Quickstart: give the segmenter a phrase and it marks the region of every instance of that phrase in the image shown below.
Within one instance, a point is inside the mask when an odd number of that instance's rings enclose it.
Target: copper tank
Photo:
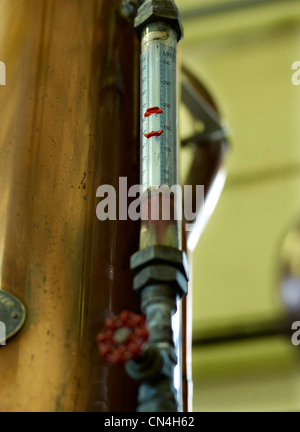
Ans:
[[[139,183],[138,104],[139,45],[131,25],[119,13],[119,2],[98,0],[9,0],[0,3],[1,30],[0,57],[7,67],[6,86],[0,88],[0,119],[0,182],[2,190],[0,229],[1,289],[14,293],[24,304],[27,311],[27,320],[21,332],[0,349],[0,411],[134,411],[136,403],[136,385],[126,375],[122,368],[111,366],[99,360],[95,339],[103,324],[105,317],[125,309],[138,311],[137,300],[133,292],[129,263],[130,255],[138,249],[139,227],[132,221],[99,221],[96,217],[96,189],[103,184],[118,185],[118,177],[127,176],[129,185]]]

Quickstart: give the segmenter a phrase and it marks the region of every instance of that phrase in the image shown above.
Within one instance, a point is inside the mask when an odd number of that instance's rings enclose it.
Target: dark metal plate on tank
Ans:
[[[15,296],[8,292],[0,290],[0,345],[5,345],[5,342],[19,331],[23,325],[25,321],[26,313],[25,308],[21,302]]]

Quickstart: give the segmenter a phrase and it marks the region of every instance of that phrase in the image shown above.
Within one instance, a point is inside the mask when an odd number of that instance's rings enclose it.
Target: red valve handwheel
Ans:
[[[140,356],[142,352],[142,348],[144,344],[148,339],[149,335],[146,325],[145,317],[141,315],[137,315],[128,311],[123,311],[120,315],[112,319],[107,319],[103,329],[96,339],[101,357],[108,361],[116,364],[120,364],[132,359]]]

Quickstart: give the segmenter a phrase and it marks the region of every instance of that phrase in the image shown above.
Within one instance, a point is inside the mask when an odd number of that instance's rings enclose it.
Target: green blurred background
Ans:
[[[280,256],[283,239],[300,215],[300,88],[292,84],[292,63],[300,59],[300,1],[254,1],[248,7],[249,1],[191,0],[177,0],[176,4],[182,13],[185,36],[180,45],[181,62],[190,69],[207,88],[214,98],[221,112],[223,121],[230,126],[229,140],[230,146],[225,165],[227,177],[223,192],[215,210],[206,227],[192,256],[193,345],[192,361],[194,390],[193,411],[300,411],[300,347],[294,347],[289,337],[275,335],[207,344],[199,343],[204,338],[228,332],[234,333],[257,327],[271,326],[282,318],[284,310],[280,294]],[[181,106],[180,123],[182,139],[190,134],[190,119]],[[183,171],[188,164],[188,154],[182,153]]]

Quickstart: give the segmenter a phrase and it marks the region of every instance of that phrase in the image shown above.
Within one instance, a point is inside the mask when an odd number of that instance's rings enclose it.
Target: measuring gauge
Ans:
[[[178,179],[177,173],[178,169],[177,162],[178,157],[177,140],[177,84],[176,80],[177,64],[176,59],[178,34],[167,22],[154,22],[146,25],[142,32],[141,41],[141,177],[143,192],[141,200],[141,220],[140,249],[156,245],[169,246],[179,249],[181,248],[181,222],[178,216],[181,209],[181,199],[178,199],[178,191],[177,187]],[[173,315],[172,323],[174,344],[178,360],[174,373],[174,386],[177,392],[178,406],[181,412],[182,394],[181,379],[182,375],[181,352],[181,329],[180,324],[181,304],[177,299],[177,312]]]
[[[167,189],[177,185],[177,126],[176,69],[177,33],[171,26],[163,22],[157,22],[146,25],[142,33],[141,44],[141,183],[143,187],[141,246],[145,247],[151,245],[159,244],[179,247],[179,236],[178,221],[173,219],[177,204],[172,194],[170,200],[170,219],[161,218],[161,208],[159,215],[156,219],[150,216],[151,205],[155,207],[162,206],[164,195],[169,194]],[[162,186],[166,186],[164,194]],[[146,212],[150,217],[144,217]]]
[[[150,187],[163,185],[174,186],[177,182],[177,138],[176,61],[177,33],[168,24],[155,22],[146,26],[142,34],[141,49],[141,126],[142,162],[142,184],[145,190]]]

